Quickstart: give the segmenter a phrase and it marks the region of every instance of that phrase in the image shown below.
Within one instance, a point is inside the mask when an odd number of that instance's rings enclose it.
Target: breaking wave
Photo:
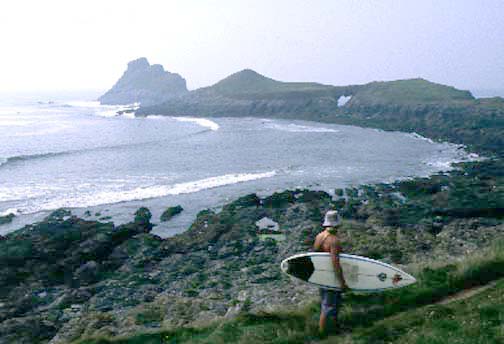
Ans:
[[[217,131],[220,127],[218,124],[208,119],[203,118],[183,117],[170,117],[178,121],[183,122],[187,122],[194,123],[207,128],[213,131]]]
[[[220,125],[215,122],[205,118],[185,117],[168,116],[160,115],[150,115],[146,116],[147,119],[156,120],[172,119],[181,122],[187,122],[194,123],[211,130],[213,131],[217,131],[220,127]]]
[[[270,129],[290,132],[297,133],[336,133],[340,131],[335,129],[330,128],[302,125],[296,124],[292,124],[268,123],[266,121],[265,126]]]
[[[37,206],[30,206],[20,209],[20,213],[28,214],[36,212],[61,208],[81,208],[132,201],[149,199],[174,195],[193,193],[209,189],[272,177],[276,175],[276,171],[268,171],[270,172],[254,173],[228,174],[194,181],[186,182],[170,185],[160,185],[145,187],[138,187],[130,190],[116,191],[104,191],[95,193],[71,195],[68,197],[50,200]]]
[[[92,110],[93,114],[98,116],[107,118],[120,116],[125,118],[135,118],[134,112],[130,112],[137,110],[139,107],[139,103],[128,104],[120,105],[103,105],[98,101],[72,101],[65,104],[67,106],[74,107],[78,107],[87,109]],[[129,112],[123,112],[128,110]],[[121,116],[119,112],[122,112]]]
[[[416,139],[422,140],[433,144],[435,142],[432,139],[428,138],[425,137],[415,132],[410,133],[407,134],[405,134]]]

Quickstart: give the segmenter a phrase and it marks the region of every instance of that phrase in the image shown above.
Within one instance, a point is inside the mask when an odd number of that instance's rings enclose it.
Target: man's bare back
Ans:
[[[314,250],[318,252],[327,252],[332,253],[332,251],[338,251],[337,253],[342,250],[341,249],[340,244],[338,239],[336,235],[332,235],[326,230],[324,230],[324,231],[318,234],[315,239],[314,246]]]
[[[315,239],[314,246],[314,250],[318,252],[327,252],[331,254],[332,261],[336,275],[340,282],[343,290],[347,290],[348,287],[344,278],[342,270],[340,263],[339,255],[342,251],[339,239],[335,234],[331,234],[331,228],[329,227],[322,232],[317,235]]]

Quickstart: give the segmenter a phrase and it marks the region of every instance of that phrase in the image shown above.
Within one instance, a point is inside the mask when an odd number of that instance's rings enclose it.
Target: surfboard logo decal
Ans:
[[[393,277],[392,281],[393,285],[397,285],[401,280],[403,280],[402,276],[399,274],[395,274]]]
[[[387,278],[387,274],[382,272],[383,273],[378,274],[377,277],[381,282],[384,282]]]

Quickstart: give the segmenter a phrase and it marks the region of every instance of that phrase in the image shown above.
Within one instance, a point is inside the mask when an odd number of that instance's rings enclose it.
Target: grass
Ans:
[[[435,305],[438,301],[464,290],[504,278],[504,242],[497,242],[494,246],[455,265],[432,268],[426,267],[420,269],[416,275],[418,282],[414,286],[378,294],[349,294],[345,296],[345,303],[340,315],[340,323],[344,334],[324,339],[325,343],[387,343],[391,342],[434,343],[446,343],[445,339],[449,338],[452,343],[497,343],[503,339],[504,299],[504,281],[500,281],[496,286],[465,301],[458,301],[445,306]],[[270,313],[254,314],[244,313],[231,320],[217,322],[201,328],[180,328],[140,334],[119,338],[91,338],[79,340],[77,344],[202,343],[301,343],[320,340],[317,334],[317,321],[319,308],[316,302],[303,309],[283,310]],[[474,342],[470,338],[478,338]]]
[[[504,284],[504,280],[500,280],[494,287],[470,298],[445,305],[431,305],[407,312],[391,318],[379,321],[372,326],[360,332],[349,336],[352,343],[371,343],[375,344],[384,343],[406,343],[429,344],[453,343],[462,344],[485,343],[504,343],[504,337]],[[324,343],[337,343],[337,338],[329,338]]]

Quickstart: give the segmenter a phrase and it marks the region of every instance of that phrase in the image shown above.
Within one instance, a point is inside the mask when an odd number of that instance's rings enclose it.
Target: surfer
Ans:
[[[321,334],[324,334],[326,330],[327,318],[331,317],[336,325],[338,312],[342,301],[341,293],[350,289],[349,288],[346,283],[340,263],[339,256],[342,251],[339,239],[337,236],[337,229],[340,225],[340,221],[338,213],[336,210],[329,210],[325,215],[323,224],[324,230],[316,236],[314,244],[314,250],[318,252],[327,252],[331,253],[332,261],[337,278],[341,285],[341,290],[324,289],[320,288],[321,304],[321,312],[319,322],[319,330]]]

